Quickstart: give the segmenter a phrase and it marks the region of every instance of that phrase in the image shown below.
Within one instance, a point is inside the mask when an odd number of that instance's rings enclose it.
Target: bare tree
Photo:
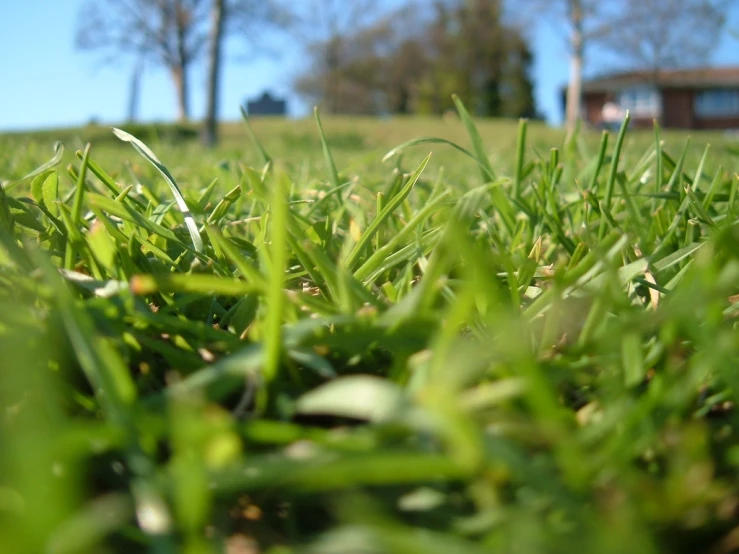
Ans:
[[[656,71],[663,68],[684,66],[704,60],[715,44],[717,34],[722,28],[729,5],[733,0],[527,0],[529,10],[538,14],[543,10],[554,16],[559,28],[564,29],[569,53],[569,78],[566,96],[566,130],[570,137],[579,120],[582,91],[582,77],[588,51],[593,47],[612,52],[618,60],[634,67]],[[537,16],[537,20],[519,18],[520,23],[530,25],[542,19]],[[521,0],[518,7],[525,1]]]
[[[614,54],[622,64],[638,69],[649,70],[656,74],[662,69],[679,68],[704,63],[715,47],[726,21],[730,0],[623,0],[623,10],[628,16],[628,22],[602,37],[599,44]]]
[[[188,76],[191,68],[208,48],[209,61],[204,139],[208,145],[216,141],[217,98],[224,37],[229,34],[242,38],[250,47],[254,47],[266,26],[278,21],[274,0],[87,0],[80,12],[75,44],[81,49],[102,52],[104,61],[114,60],[122,55],[133,55],[144,59],[148,64],[163,67],[169,72],[176,91],[179,120],[183,121],[189,118]]]
[[[211,22],[208,43],[208,63],[206,89],[206,108],[201,136],[203,144],[208,147],[216,146],[218,139],[217,125],[218,101],[225,38],[229,35],[240,38],[250,48],[256,47],[261,53],[269,50],[260,40],[268,30],[284,30],[290,22],[289,14],[274,0],[211,0]]]
[[[168,70],[176,90],[179,120],[183,121],[189,118],[188,74],[192,64],[200,54],[207,41],[207,36],[201,23],[207,14],[208,0],[87,0],[80,13],[75,43],[80,49],[102,51],[106,61],[112,60],[122,54],[142,55],[153,64],[162,66]]]
[[[569,25],[569,38],[570,60],[569,77],[566,98],[566,129],[569,137],[574,132],[579,118],[582,93],[582,77],[584,61],[586,33],[585,32],[586,8],[593,9],[591,5],[583,6],[583,0],[568,0],[566,7],[567,11],[566,20]]]
[[[623,5],[622,0],[550,0],[525,0],[529,9],[518,13],[532,13],[541,14],[542,11],[554,16],[548,21],[555,21],[557,28],[564,31],[569,57],[569,76],[566,94],[565,117],[565,124],[568,137],[572,136],[579,120],[582,92],[582,77],[589,47],[622,23],[625,17],[623,10],[618,7]],[[535,24],[543,19],[538,14],[535,20],[525,17],[518,17],[518,23],[525,26]]]

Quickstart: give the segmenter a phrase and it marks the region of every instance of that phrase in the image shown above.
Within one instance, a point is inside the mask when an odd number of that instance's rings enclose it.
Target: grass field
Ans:
[[[586,132],[567,145],[561,132],[531,122],[471,121],[461,105],[459,119],[392,119],[268,120],[225,125],[222,147],[201,151],[188,129],[131,127],[133,135],[100,127],[0,136],[0,441],[0,552],[107,553],[522,553],[727,553],[739,550],[739,455],[736,402],[739,395],[739,313],[738,142],[722,135],[624,131],[618,137]]]

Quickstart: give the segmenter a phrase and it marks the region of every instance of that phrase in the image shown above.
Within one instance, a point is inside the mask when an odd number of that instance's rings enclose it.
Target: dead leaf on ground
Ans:
[[[258,542],[253,538],[243,534],[236,534],[228,538],[226,542],[226,554],[260,554],[261,550],[260,550]]]

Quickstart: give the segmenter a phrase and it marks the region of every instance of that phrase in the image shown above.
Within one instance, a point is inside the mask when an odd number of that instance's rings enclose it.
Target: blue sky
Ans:
[[[125,58],[115,65],[102,66],[95,56],[74,50],[74,33],[82,0],[0,0],[0,74],[2,78],[0,97],[0,130],[29,129],[80,125],[94,118],[105,123],[119,122],[125,118],[132,61]],[[229,44],[221,94],[221,118],[228,120],[238,119],[240,103],[268,88],[289,98],[291,115],[302,116],[308,108],[289,95],[290,81],[300,64],[300,50],[287,39],[276,48],[282,55],[244,61],[240,59],[238,44]],[[536,61],[534,71],[538,106],[552,123],[559,123],[560,111],[557,89],[567,80],[567,58],[564,43],[554,26],[544,24],[537,28],[532,36]],[[176,111],[174,92],[166,72],[151,68],[144,74],[138,116],[145,121],[174,119]],[[712,61],[717,64],[739,64],[739,40],[727,36],[718,46]],[[191,104],[194,118],[200,117],[204,106],[204,73],[198,69],[191,76]],[[590,59],[590,70],[597,69],[599,59]]]

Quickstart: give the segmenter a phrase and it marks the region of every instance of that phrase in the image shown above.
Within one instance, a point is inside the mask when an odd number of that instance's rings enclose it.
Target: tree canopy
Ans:
[[[440,114],[452,108],[451,94],[455,93],[479,115],[493,116],[530,117],[536,114],[530,73],[533,55],[525,36],[516,28],[504,23],[501,4],[498,0],[446,1],[437,0],[429,6],[409,4],[381,15],[364,25],[342,35],[328,35],[307,45],[309,65],[296,81],[296,88],[299,93],[333,113],[365,114],[396,113]]]

